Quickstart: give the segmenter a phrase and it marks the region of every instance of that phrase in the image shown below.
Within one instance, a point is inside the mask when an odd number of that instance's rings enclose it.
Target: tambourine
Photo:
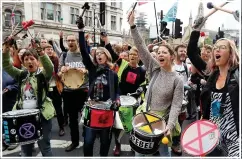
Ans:
[[[76,69],[70,69],[64,73],[63,74],[61,80],[65,86],[71,89],[76,89],[80,88],[83,84],[85,79],[85,74]]]

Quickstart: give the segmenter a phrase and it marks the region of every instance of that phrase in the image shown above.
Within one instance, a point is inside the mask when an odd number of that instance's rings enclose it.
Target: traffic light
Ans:
[[[184,23],[183,22],[182,23],[180,19],[176,19],[175,22],[175,39],[180,38],[182,38],[182,32],[181,34],[182,30],[182,26],[180,26]]]
[[[105,25],[105,2],[100,2],[100,21],[102,26]]]
[[[166,28],[167,24],[167,22],[162,21],[160,25],[160,32],[163,33]]]

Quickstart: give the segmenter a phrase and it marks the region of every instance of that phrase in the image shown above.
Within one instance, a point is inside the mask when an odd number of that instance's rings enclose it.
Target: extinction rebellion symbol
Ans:
[[[21,136],[22,137],[28,139],[26,138],[30,138],[34,136],[35,132],[35,126],[34,125],[30,123],[25,123],[27,124],[24,124],[20,127],[19,132],[19,133]]]

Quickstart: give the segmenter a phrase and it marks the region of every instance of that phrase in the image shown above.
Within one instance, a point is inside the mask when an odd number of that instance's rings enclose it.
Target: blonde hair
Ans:
[[[106,54],[107,60],[106,62],[107,64],[111,69],[113,67],[112,58],[111,54],[109,52],[106,48],[102,47],[98,47],[95,53],[94,60],[94,64],[97,65],[96,52],[100,52],[98,51],[103,52],[104,52],[105,56]]]
[[[239,58],[238,51],[234,43],[230,40],[226,38],[222,38],[218,40],[217,40],[215,44],[213,45],[215,45],[220,41],[225,40],[229,43],[229,47],[230,55],[228,62],[229,62],[229,67],[233,69],[234,68],[238,67],[239,63]],[[214,57],[212,54],[210,61],[208,63],[206,72],[210,74],[215,70],[219,68],[216,66]],[[213,54],[215,49],[213,47],[212,52]]]
[[[134,52],[138,53],[138,49],[134,46],[130,49],[130,51],[134,51]]]

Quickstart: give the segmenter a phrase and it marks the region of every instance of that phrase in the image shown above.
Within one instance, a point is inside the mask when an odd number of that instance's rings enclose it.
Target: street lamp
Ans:
[[[94,3],[93,2],[92,7],[94,11],[94,17],[93,15],[94,19],[94,48],[96,44],[95,35],[95,26],[96,28],[95,23],[95,14],[96,4]]]

